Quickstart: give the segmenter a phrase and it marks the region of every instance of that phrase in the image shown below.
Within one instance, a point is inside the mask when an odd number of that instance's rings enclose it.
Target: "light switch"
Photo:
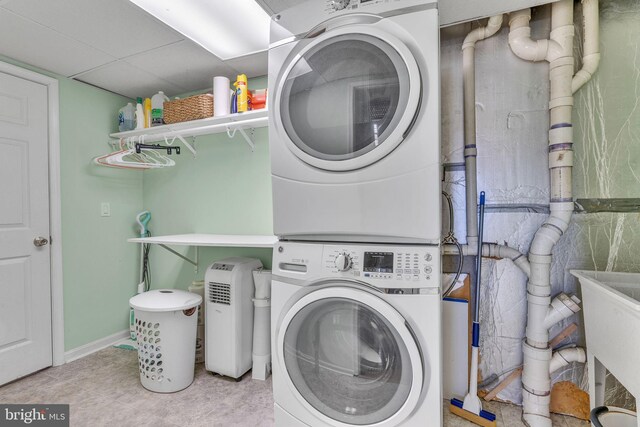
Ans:
[[[110,209],[110,204],[107,202],[102,202],[101,205],[101,216],[104,217],[110,217],[111,214]]]

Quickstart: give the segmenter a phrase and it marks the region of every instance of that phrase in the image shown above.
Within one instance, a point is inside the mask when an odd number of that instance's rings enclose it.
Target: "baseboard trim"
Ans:
[[[68,363],[86,356],[115,344],[125,338],[129,337],[130,333],[129,329],[127,329],[89,343],[68,351],[64,353],[64,357],[65,363]]]

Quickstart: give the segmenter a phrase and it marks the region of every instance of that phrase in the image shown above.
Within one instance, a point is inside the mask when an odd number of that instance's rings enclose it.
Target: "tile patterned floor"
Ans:
[[[149,392],[141,386],[138,377],[136,352],[113,348],[107,348],[82,359],[57,367],[50,368],[0,388],[0,403],[69,403],[71,410],[71,425],[82,427],[116,426],[121,427],[147,426],[162,427],[189,426],[198,427],[235,426],[250,427],[254,426],[265,427],[273,426],[273,401],[270,378],[266,381],[251,380],[250,372],[239,382],[212,375],[205,370],[203,364],[197,365],[194,384],[179,393],[163,394]],[[518,406],[493,403],[486,408],[496,413],[499,426],[518,427],[523,426],[520,420],[521,411]],[[552,425],[562,427],[585,427],[590,424],[568,417],[554,416]],[[459,427],[474,425],[452,415],[445,409],[445,426]]]

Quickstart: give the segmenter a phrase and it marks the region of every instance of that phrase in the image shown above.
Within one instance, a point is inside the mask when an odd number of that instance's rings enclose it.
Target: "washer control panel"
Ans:
[[[392,246],[382,245],[376,246],[342,245],[325,244],[323,250],[322,259],[322,270],[324,275],[328,276],[349,277],[364,281],[374,285],[391,288],[408,287],[440,287],[441,262],[440,248],[433,246]]]

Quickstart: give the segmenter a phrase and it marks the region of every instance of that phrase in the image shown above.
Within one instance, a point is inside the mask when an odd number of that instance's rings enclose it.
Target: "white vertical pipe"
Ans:
[[[597,0],[585,0],[585,54],[587,69],[574,81],[573,48],[573,0],[562,0],[552,4],[552,28],[549,41],[535,41],[530,38],[530,10],[514,12],[510,17],[509,43],[512,50],[520,58],[531,61],[547,60],[550,65],[550,102],[549,160],[550,178],[550,216],[537,232],[531,245],[529,257],[531,272],[528,287],[528,316],[525,342],[523,346],[524,366],[522,377],[524,410],[523,419],[530,427],[551,427],[551,420],[549,414],[550,392],[551,383],[549,370],[552,364],[551,350],[548,343],[548,330],[553,324],[578,310],[578,300],[562,294],[551,303],[550,267],[552,250],[568,227],[573,211],[572,180],[573,150],[572,118],[573,92],[592,76],[598,34],[592,30],[597,24]],[[566,361],[560,353],[553,363],[554,367]],[[572,351],[570,357],[579,357],[579,351]]]
[[[593,74],[598,67],[600,61],[599,42],[599,5],[597,0],[582,0],[583,28],[583,35],[584,39],[583,48],[582,67],[573,78],[572,83],[572,92],[574,93],[582,87],[586,82],[590,80]]]
[[[476,159],[477,155],[476,142],[475,84],[475,43],[491,36],[500,30],[503,18],[501,14],[490,18],[486,26],[473,29],[465,38],[462,45],[463,59],[463,94],[464,116],[464,141],[466,204],[467,245],[474,248],[477,244],[478,234],[478,225],[476,212],[477,200],[477,176]]]

